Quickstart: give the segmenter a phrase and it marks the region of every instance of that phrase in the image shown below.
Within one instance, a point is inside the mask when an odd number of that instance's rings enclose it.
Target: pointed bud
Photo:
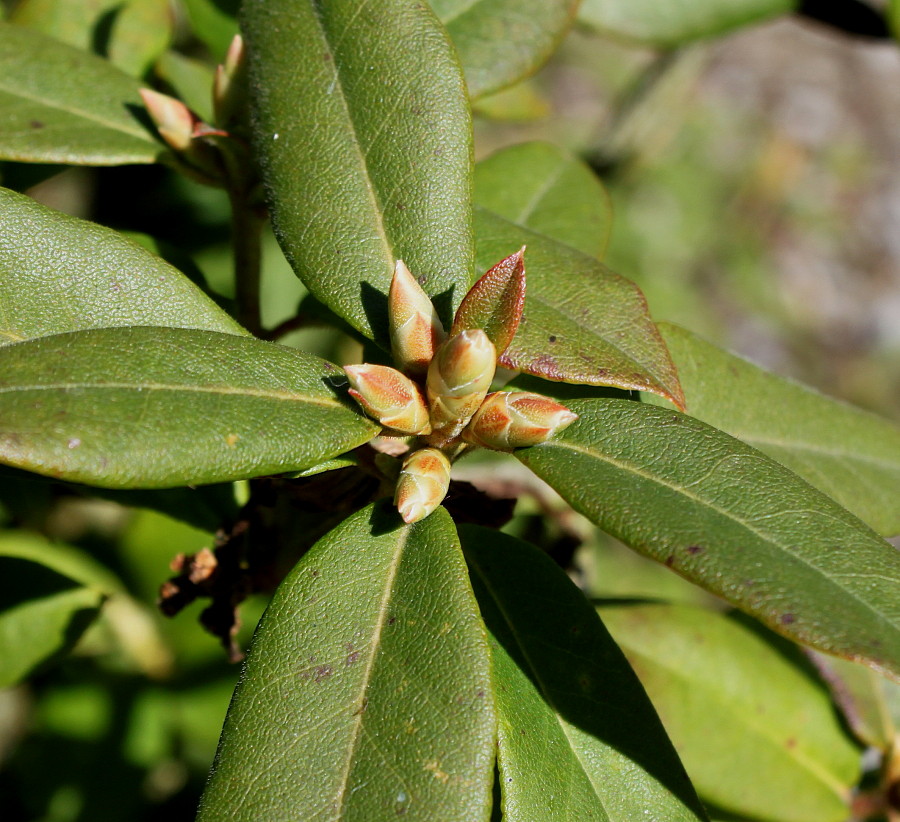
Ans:
[[[233,38],[223,63],[217,66],[213,87],[213,103],[216,123],[220,126],[229,126],[234,119],[239,118],[241,113],[246,107],[248,96],[246,73],[246,48],[242,37],[238,34]]]
[[[423,448],[411,453],[404,461],[396,487],[394,502],[404,521],[410,524],[425,518],[438,507],[446,495],[450,479],[450,461],[440,450],[433,448]]]
[[[511,451],[516,448],[532,446],[543,442],[575,421],[578,416],[564,406],[546,397],[528,392],[495,392],[487,396],[462,434],[464,440],[472,444],[499,451]]]
[[[156,126],[159,134],[171,149],[177,152],[184,152],[189,148],[193,139],[195,127],[200,121],[184,103],[170,96],[147,89],[141,89],[140,94],[151,118]]]
[[[429,366],[427,378],[427,393],[432,427],[438,435],[441,444],[458,435],[481,404],[493,379],[496,366],[496,350],[484,331],[476,328],[462,332],[448,339],[438,350]]]
[[[419,387],[411,380],[393,368],[377,365],[364,364],[344,367],[345,372],[352,387],[349,392],[369,416],[391,429],[406,434],[424,434],[430,432],[429,415]]]
[[[445,338],[443,327],[430,299],[402,261],[397,260],[388,299],[390,334],[393,357],[400,370],[413,375],[421,375],[425,373],[436,349]]]

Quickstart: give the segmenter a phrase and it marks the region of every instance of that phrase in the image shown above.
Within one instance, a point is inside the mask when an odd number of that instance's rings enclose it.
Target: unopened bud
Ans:
[[[213,86],[213,103],[216,123],[223,127],[231,125],[232,120],[239,117],[242,110],[246,107],[248,96],[246,72],[246,51],[243,39],[239,34],[234,36],[223,63],[217,66]]]
[[[427,392],[432,428],[446,441],[458,435],[481,404],[493,379],[496,366],[496,349],[483,330],[471,329],[463,331],[447,340],[437,351],[428,370],[427,381]]]
[[[390,332],[392,351],[396,363],[401,370],[414,375],[421,375],[426,372],[437,348],[445,338],[443,327],[430,299],[402,261],[397,260],[388,298]]]
[[[168,146],[177,152],[184,152],[190,147],[194,136],[195,127],[200,121],[185,104],[173,97],[148,89],[141,89],[140,94],[151,118],[156,126],[158,132]]]
[[[450,461],[440,450],[433,448],[423,448],[413,452],[404,460],[396,488],[394,502],[404,522],[410,524],[425,518],[438,507],[446,495],[450,479]]]
[[[419,387],[411,380],[395,369],[386,366],[364,364],[344,367],[345,372],[352,387],[349,392],[369,416],[391,429],[406,434],[426,434],[430,432],[429,414]]]
[[[532,446],[543,442],[575,421],[578,416],[564,406],[546,397],[528,392],[496,392],[488,395],[463,432],[463,439],[470,443],[494,450],[511,451],[516,448]]]

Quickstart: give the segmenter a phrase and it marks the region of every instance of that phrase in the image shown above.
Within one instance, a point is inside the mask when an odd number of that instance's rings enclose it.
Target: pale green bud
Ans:
[[[397,260],[388,298],[390,335],[393,357],[399,368],[405,372],[414,375],[424,375],[436,349],[445,338],[443,327],[430,299],[412,275],[402,260]]]
[[[496,349],[483,330],[471,329],[463,331],[447,340],[438,350],[429,366],[427,378],[427,392],[432,428],[443,443],[458,435],[481,404],[493,379],[496,366]]]
[[[449,486],[451,466],[447,456],[436,448],[423,448],[410,453],[404,460],[396,488],[394,502],[404,522],[410,524],[425,518],[438,507],[446,495]]]
[[[160,135],[170,148],[177,152],[184,152],[190,148],[194,135],[195,128],[200,122],[185,104],[173,97],[148,89],[141,89],[140,93],[149,114]]]
[[[246,49],[242,37],[238,33],[232,40],[223,63],[217,66],[213,87],[213,101],[216,123],[222,127],[230,126],[235,118],[238,118],[246,107],[248,95],[246,72]]]
[[[568,426],[577,419],[577,415],[564,406],[549,398],[529,392],[495,392],[487,396],[461,435],[466,442],[499,451],[511,451],[516,448],[537,445]]]
[[[344,367],[351,386],[349,392],[369,416],[387,427],[404,434],[427,434],[431,431],[428,411],[420,389],[414,382],[395,369],[386,366],[364,364]]]

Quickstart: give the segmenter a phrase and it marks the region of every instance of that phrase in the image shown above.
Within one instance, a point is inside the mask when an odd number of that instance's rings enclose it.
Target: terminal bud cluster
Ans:
[[[521,391],[489,393],[500,352],[494,342],[502,341],[504,351],[519,324],[524,297],[524,248],[488,271],[463,300],[463,307],[490,302],[494,293],[504,292],[504,298],[495,301],[510,316],[490,316],[494,339],[480,327],[459,327],[471,319],[471,308],[458,312],[453,333],[447,336],[430,299],[402,261],[397,261],[388,299],[391,347],[397,368],[371,364],[352,365],[344,368],[351,386],[349,392],[368,416],[378,421],[391,434],[417,437],[416,443],[403,462],[393,501],[407,524],[423,519],[439,506],[449,488],[451,459],[467,447],[476,446],[504,452],[539,444],[572,423],[578,417],[564,406],[542,395]],[[514,299],[509,298],[510,287],[515,290]]]

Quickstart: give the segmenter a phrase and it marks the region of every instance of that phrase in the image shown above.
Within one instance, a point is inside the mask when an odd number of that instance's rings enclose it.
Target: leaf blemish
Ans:
[[[686,548],[687,553],[691,555],[696,555],[701,553],[705,550],[702,546],[693,545]]]

